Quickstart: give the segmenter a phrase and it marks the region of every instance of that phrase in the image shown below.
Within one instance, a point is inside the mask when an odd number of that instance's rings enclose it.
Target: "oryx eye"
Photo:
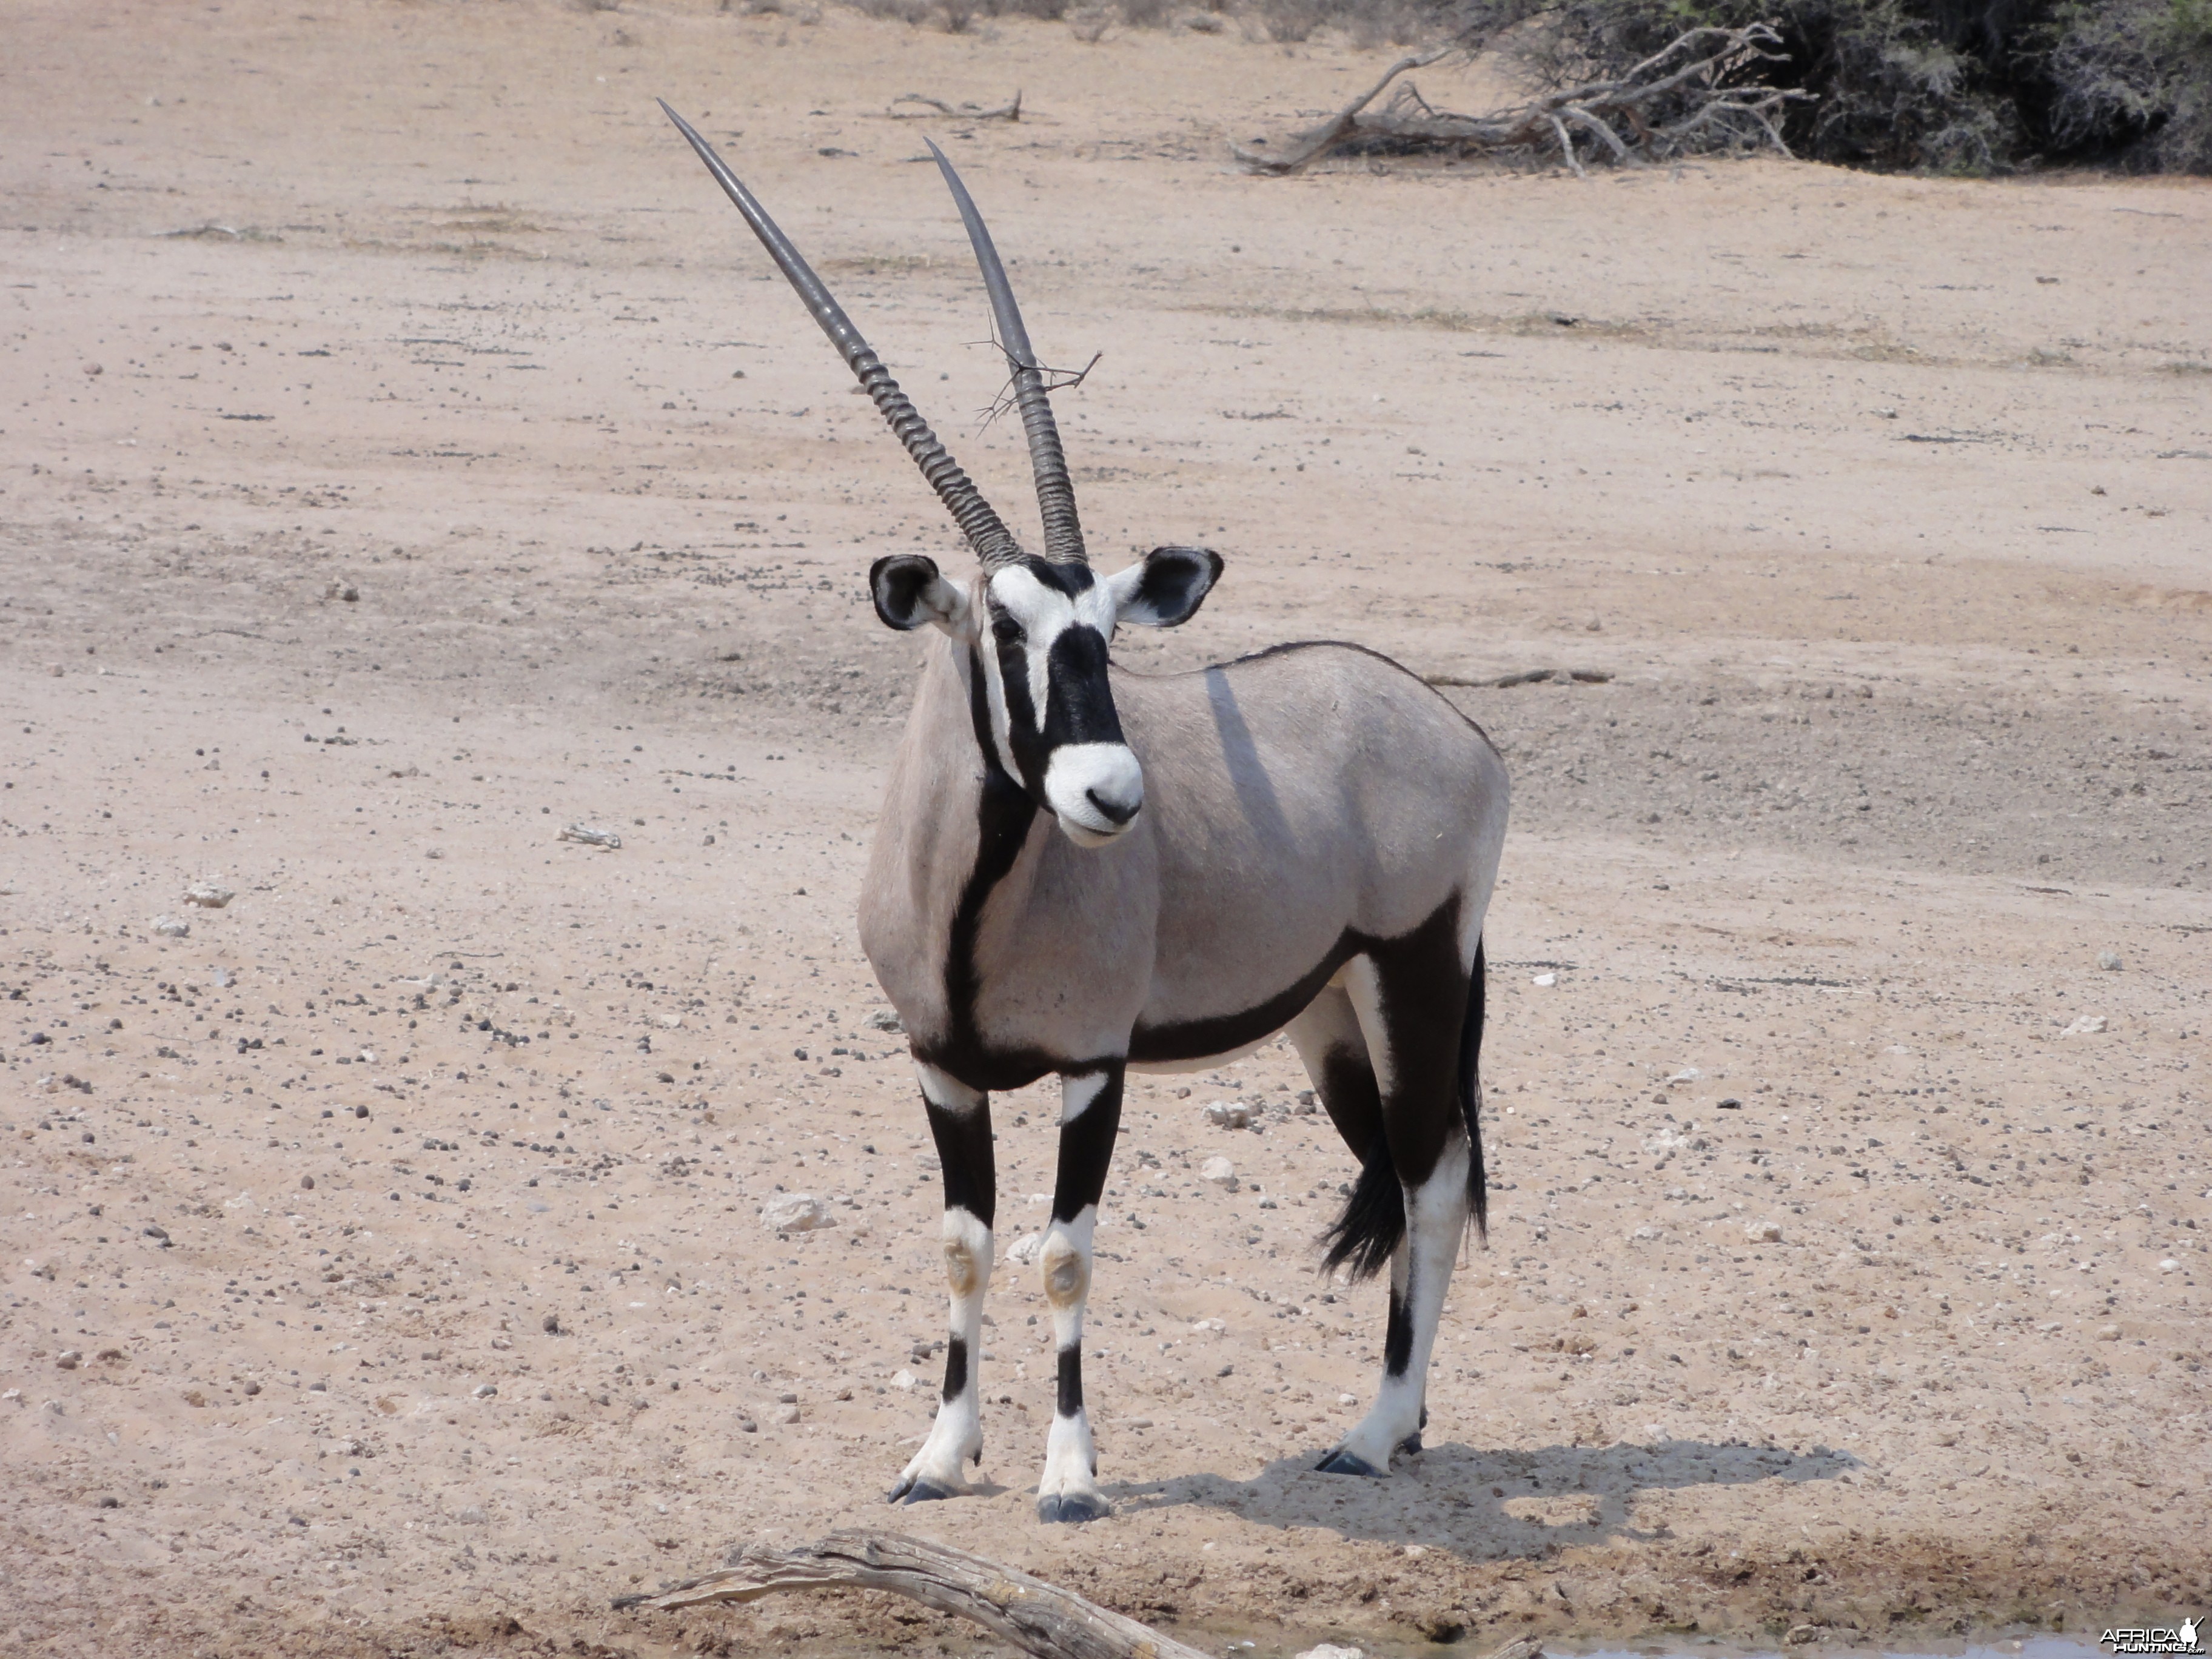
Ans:
[[[994,635],[1001,644],[1011,645],[1018,643],[1024,636],[1021,625],[1012,617],[1001,616],[995,618],[992,624]]]

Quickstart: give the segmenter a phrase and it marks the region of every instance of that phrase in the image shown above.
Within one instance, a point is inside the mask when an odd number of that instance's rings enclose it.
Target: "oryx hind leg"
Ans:
[[[1092,1276],[1095,1222],[1118,1129],[1124,1082],[1123,1066],[1116,1062],[1095,1071],[1065,1075],[1058,1161],[1051,1220],[1038,1255],[1057,1352],[1055,1409],[1038,1486],[1037,1514],[1041,1521],[1077,1522],[1102,1518],[1112,1511],[1096,1480],[1097,1455],[1084,1400],[1081,1362],[1083,1322]]]
[[[945,1193],[943,1251],[951,1302],[946,1364],[939,1413],[929,1434],[889,1494],[887,1501],[913,1503],[953,1497],[969,1491],[963,1468],[981,1459],[980,1389],[981,1322],[993,1261],[995,1175],[988,1096],[919,1060],[916,1067],[941,1165]]]
[[[1366,1416],[1320,1466],[1324,1472],[1381,1475],[1395,1449],[1418,1450],[1425,1419],[1425,1382],[1443,1305],[1469,1217],[1473,1146],[1462,1099],[1463,1043],[1477,1004],[1470,1000],[1471,965],[1462,959],[1452,906],[1421,929],[1350,963],[1343,984],[1364,1034],[1380,1104],[1381,1146],[1366,1151],[1359,1184],[1340,1225],[1331,1256],[1361,1273],[1378,1270],[1386,1254],[1391,1270],[1382,1372],[1376,1400]]]

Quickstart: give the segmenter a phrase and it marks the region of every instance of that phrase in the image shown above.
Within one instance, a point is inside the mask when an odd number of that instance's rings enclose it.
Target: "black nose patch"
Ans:
[[[1083,623],[1066,628],[1051,643],[1048,659],[1050,691],[1043,736],[1048,747],[1073,743],[1121,742],[1122,737],[1108,679],[1108,647],[1098,630]]]

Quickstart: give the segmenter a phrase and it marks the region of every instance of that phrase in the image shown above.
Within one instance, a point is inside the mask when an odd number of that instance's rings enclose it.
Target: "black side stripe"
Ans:
[[[945,977],[949,1021],[946,1048],[955,1054],[976,1054],[981,1048],[975,1018],[975,1000],[980,989],[980,972],[974,955],[983,907],[991,891],[1012,870],[1037,811],[1033,800],[1000,764],[992,737],[983,665],[971,649],[969,663],[970,719],[985,772],[978,804],[978,848],[975,864],[963,886],[951,926]],[[973,1087],[988,1086],[982,1080],[966,1077],[957,1065],[945,1067]]]

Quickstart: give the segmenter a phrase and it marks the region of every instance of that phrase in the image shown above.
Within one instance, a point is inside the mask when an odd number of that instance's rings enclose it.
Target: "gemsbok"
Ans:
[[[1486,734],[1414,674],[1373,651],[1332,641],[1284,645],[1194,672],[1148,677],[1115,669],[1108,648],[1118,625],[1175,627],[1194,616],[1224,568],[1210,550],[1165,545],[1111,575],[1091,568],[1046,385],[994,242],[954,168],[932,145],[977,257],[1027,439],[1043,525],[1042,556],[1026,551],[945,449],[807,262],[703,138],[663,103],[945,502],[981,566],[958,577],[911,552],[877,559],[869,574],[877,615],[893,629],[933,629],[872,849],[858,915],[862,947],[906,1030],[944,1179],[943,1253],[951,1300],[945,1380],[934,1426],[889,1494],[892,1502],[946,1498],[968,1491],[963,1468],[981,1457],[979,1347],[996,1200],[989,1094],[1057,1074],[1062,1091],[1055,1188],[1039,1257],[1057,1352],[1057,1398],[1037,1490],[1040,1520],[1083,1522],[1109,1515],[1085,1407],[1080,1348],[1096,1221],[1121,1113],[1126,1070],[1182,1071],[1222,1062],[1285,1032],[1360,1170],[1350,1199],[1324,1238],[1326,1267],[1391,1273],[1382,1376],[1371,1409],[1317,1467],[1326,1473],[1384,1476],[1396,1449],[1419,1449],[1431,1349],[1460,1243],[1486,1217],[1478,1063],[1484,1018],[1483,926],[1506,830],[1510,781]]]

